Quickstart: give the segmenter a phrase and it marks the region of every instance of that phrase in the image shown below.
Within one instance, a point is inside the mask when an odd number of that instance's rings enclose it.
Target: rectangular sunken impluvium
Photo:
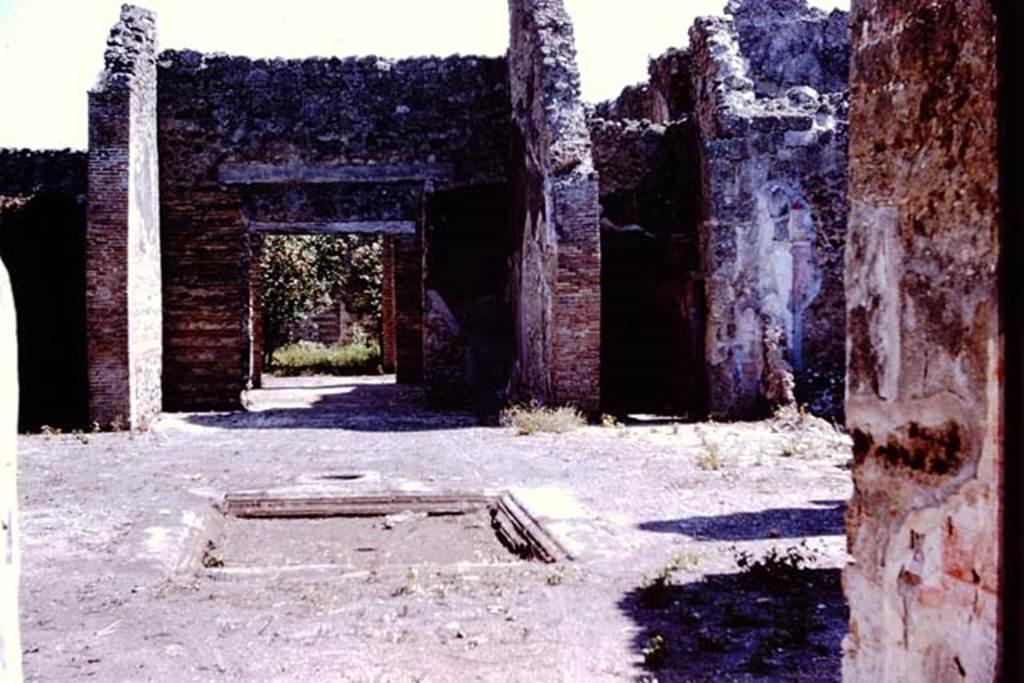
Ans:
[[[551,563],[569,556],[512,495],[389,494],[366,496],[278,496],[268,493],[227,494],[222,503],[223,529],[203,547],[202,564],[210,569],[296,567],[332,567],[360,570],[389,565],[471,563],[500,563],[516,558]]]

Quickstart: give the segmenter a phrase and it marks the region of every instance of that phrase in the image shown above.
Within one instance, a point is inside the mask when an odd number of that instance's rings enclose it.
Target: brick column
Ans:
[[[161,409],[162,330],[156,108],[156,45],[154,17],[149,11],[125,5],[119,23],[112,29],[105,58],[106,66],[99,87],[89,94],[89,139],[86,274],[87,339],[91,419],[105,427],[117,422],[133,428],[143,428]]]
[[[395,302],[397,381],[401,383],[417,383],[422,381],[423,371],[423,255],[421,235],[394,235],[393,241],[394,281]]]
[[[509,65],[513,111],[512,224],[518,243],[513,259],[510,287],[516,318],[516,346],[512,382],[513,400],[573,405],[592,413],[600,409],[600,363],[601,267],[598,186],[586,116],[580,93],[572,24],[562,0],[509,0],[511,31]]]
[[[383,235],[383,270],[381,324],[381,345],[384,372],[395,373],[396,363],[396,320],[394,244],[392,235]]]

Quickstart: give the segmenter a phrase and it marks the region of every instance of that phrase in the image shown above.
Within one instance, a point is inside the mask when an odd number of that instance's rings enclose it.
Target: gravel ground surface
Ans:
[[[22,617],[27,681],[329,680],[340,681],[838,680],[846,612],[837,575],[846,563],[842,505],[851,493],[848,439],[827,423],[797,416],[754,423],[677,424],[654,418],[560,434],[517,435],[512,429],[480,425],[472,414],[428,411],[417,388],[395,386],[385,378],[289,378],[252,393],[249,413],[163,416],[148,433],[31,435],[20,437],[23,555]],[[510,491],[574,558],[549,565],[467,550],[444,523],[412,535],[381,525],[382,542],[420,543],[424,553],[395,552],[370,565],[341,560],[291,563],[258,558],[292,556],[279,532],[238,537],[262,551],[233,572],[201,564],[207,538],[224,523],[213,506],[227,493],[254,491],[284,494],[351,495],[402,492],[489,494]],[[367,547],[368,528],[354,542]]]

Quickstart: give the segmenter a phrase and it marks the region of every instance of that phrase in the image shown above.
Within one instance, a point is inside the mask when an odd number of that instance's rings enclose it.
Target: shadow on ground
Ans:
[[[769,577],[750,571],[706,576],[701,580],[679,586],[653,582],[629,591],[618,605],[641,628],[633,642],[634,651],[643,657],[648,672],[663,683],[671,681],[723,681],[768,680],[833,681],[841,680],[841,641],[847,629],[848,611],[841,589],[839,569],[791,569]]]
[[[699,540],[744,541],[773,538],[799,538],[811,536],[843,535],[845,503],[841,501],[811,501],[828,507],[769,509],[757,512],[743,512],[717,516],[696,516],[671,520],[646,521],[638,526],[643,530],[661,533],[677,533]]]
[[[228,429],[337,429],[376,432],[398,432],[425,431],[471,427],[496,423],[496,418],[485,412],[476,413],[465,411],[435,409],[427,403],[422,387],[383,381],[367,381],[362,378],[274,378],[263,388],[249,393],[250,410],[227,413],[200,413],[187,415],[185,419],[191,424]]]

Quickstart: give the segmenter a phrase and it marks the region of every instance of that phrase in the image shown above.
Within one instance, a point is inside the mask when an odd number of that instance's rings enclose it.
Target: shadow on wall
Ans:
[[[746,512],[717,516],[699,516],[670,520],[649,521],[638,525],[642,530],[660,533],[675,533],[688,536],[696,540],[745,541],[774,538],[802,538],[810,536],[842,536],[845,532],[844,525],[845,503],[841,501],[821,501],[817,503],[831,507],[769,509],[758,512]]]
[[[185,418],[190,424],[225,429],[334,429],[373,432],[411,432],[474,427],[489,421],[489,417],[466,412],[433,410],[427,405],[422,386],[338,381],[330,384],[312,383],[308,386],[294,385],[261,390],[262,395],[256,401],[263,402],[268,391],[273,392],[273,404],[247,412],[191,414]],[[317,392],[313,401],[277,399],[289,391]]]
[[[743,680],[747,679],[837,681],[841,679],[841,641],[847,630],[848,611],[842,594],[839,569],[801,569],[769,577],[750,572],[710,575],[700,580],[677,586],[650,582],[627,593],[619,602],[619,608],[641,628],[633,640],[633,649],[644,661],[645,667],[661,682]]]

